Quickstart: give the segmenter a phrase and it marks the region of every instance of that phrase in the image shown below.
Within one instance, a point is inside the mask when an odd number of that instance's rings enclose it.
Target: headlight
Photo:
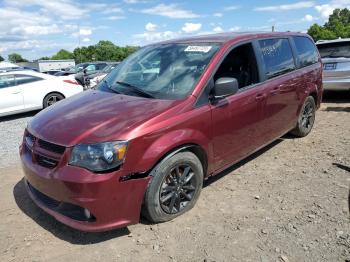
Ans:
[[[71,165],[82,167],[95,172],[101,172],[110,170],[115,168],[121,165],[124,161],[126,153],[127,147],[127,141],[116,141],[114,142],[107,142],[95,144],[80,144],[75,146],[72,151],[71,157],[69,163]]]

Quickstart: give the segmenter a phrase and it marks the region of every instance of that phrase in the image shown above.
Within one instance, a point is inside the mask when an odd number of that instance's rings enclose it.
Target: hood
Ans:
[[[178,102],[171,100],[162,100],[123,95],[102,91],[87,91],[61,101],[53,106],[46,109],[37,114],[28,124],[28,130],[34,135],[46,141],[65,146],[72,146],[81,143],[91,143],[116,140],[126,138],[122,136],[135,127],[170,108]]]

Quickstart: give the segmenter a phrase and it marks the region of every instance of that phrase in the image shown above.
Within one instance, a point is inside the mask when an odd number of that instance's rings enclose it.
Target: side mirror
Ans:
[[[213,98],[216,100],[222,99],[226,97],[234,94],[238,92],[239,86],[238,82],[236,78],[227,77],[224,77],[220,78],[215,81],[214,88]]]

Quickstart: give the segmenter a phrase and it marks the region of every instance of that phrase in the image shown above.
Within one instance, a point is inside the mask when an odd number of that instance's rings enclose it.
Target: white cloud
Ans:
[[[92,34],[92,30],[89,28],[80,28],[80,32],[79,30],[80,35],[85,36],[91,35]]]
[[[183,27],[182,26],[182,31],[184,31],[186,33],[190,33],[200,30],[202,26],[202,24],[198,23],[185,23]]]
[[[254,11],[272,11],[276,12],[287,11],[292,10],[309,8],[314,6],[316,4],[312,1],[300,1],[302,2],[298,2],[291,4],[287,4],[271,6],[266,6],[258,7],[254,8]]]
[[[308,14],[306,14],[303,19],[303,21],[311,22],[312,21],[316,19],[312,16],[313,15]]]
[[[224,15],[222,13],[218,12],[216,13],[214,13],[213,16],[217,17],[221,17]]]
[[[74,20],[80,18],[89,12],[88,9],[78,5],[70,0],[43,0],[45,1],[39,0],[24,0],[18,1],[6,0],[3,2],[9,6],[19,7],[21,8],[29,6],[39,7],[40,11],[51,16],[53,15],[58,16],[62,19],[67,20]],[[96,8],[93,5],[92,8]]]
[[[170,18],[176,19],[183,18],[195,18],[199,17],[199,15],[194,13],[190,10],[183,9],[177,6],[179,5],[176,4],[159,4],[153,7],[141,10],[140,12],[146,14],[157,15],[164,16]]]
[[[320,14],[322,18],[327,19],[328,19],[329,15],[331,15],[332,14],[334,9],[339,8],[350,8],[350,0],[335,0],[337,1],[332,0],[327,4],[320,5],[316,5],[315,8]]]
[[[146,32],[139,34],[135,34],[134,33],[133,38],[137,39],[141,39],[144,41],[142,42],[144,45],[145,41],[146,43],[150,43],[160,41],[171,39],[176,37],[179,36],[179,33],[171,31],[166,31],[162,32]]]
[[[229,30],[229,31],[234,32],[240,31],[241,29],[241,27],[239,26],[233,26],[235,27],[231,27]]]
[[[84,42],[90,42],[91,41],[90,38],[87,37],[82,40]]]
[[[232,6],[228,6],[224,8],[225,11],[229,11],[236,10],[240,8],[240,6],[234,5]]]
[[[158,25],[154,24],[150,22],[145,25],[145,29],[148,31],[156,31],[158,27]]]
[[[218,33],[223,32],[224,31],[222,27],[221,26],[217,26],[213,28],[213,32]]]
[[[105,19],[113,21],[117,20],[121,20],[127,18],[124,16],[120,16],[116,15],[118,16],[110,16]]]
[[[141,0],[123,0],[125,3],[130,4],[147,3],[149,1]]]
[[[100,13],[105,14],[110,14],[119,13],[119,14],[124,12],[122,8],[118,7],[115,7],[111,8],[107,8]]]

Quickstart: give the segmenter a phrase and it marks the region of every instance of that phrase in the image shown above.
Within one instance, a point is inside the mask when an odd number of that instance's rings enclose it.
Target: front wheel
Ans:
[[[310,133],[313,126],[315,120],[316,106],[314,98],[312,96],[308,96],[305,101],[299,115],[297,125],[291,132],[294,135],[298,137],[303,137],[309,134]]]
[[[160,162],[151,172],[152,179],[146,191],[142,213],[148,220],[155,223],[168,221],[190,210],[195,204],[200,194],[203,183],[203,168],[199,159],[192,152],[180,152]]]
[[[52,93],[50,94],[49,94],[44,98],[43,105],[44,108],[48,107],[54,104],[59,101],[64,99],[64,96],[58,93]]]

